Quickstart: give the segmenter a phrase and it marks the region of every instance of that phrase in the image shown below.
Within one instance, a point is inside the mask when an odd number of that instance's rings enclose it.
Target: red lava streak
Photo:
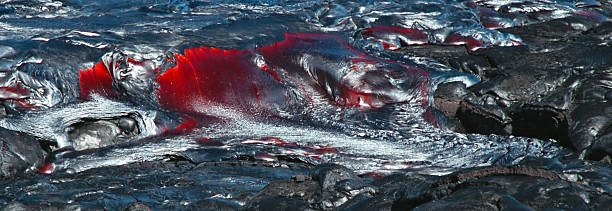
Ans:
[[[253,52],[248,50],[222,50],[214,48],[201,47],[185,50],[185,56],[176,55],[177,65],[169,69],[158,77],[159,87],[157,91],[159,103],[163,106],[171,110],[189,113],[201,113],[198,107],[207,104],[222,105],[247,110],[260,107],[259,103],[265,94],[263,89],[268,89],[280,85],[268,71],[263,71],[253,63]]]
[[[465,36],[458,34],[452,34],[448,36],[447,36],[444,42],[443,43],[447,45],[464,45],[469,52],[475,52],[475,51],[484,47],[482,43],[479,41],[471,37]]]
[[[186,117],[183,117],[183,122],[173,129],[165,132],[178,134],[191,132],[194,129],[198,127],[198,122],[193,118],[188,116],[184,116]]]
[[[55,163],[48,163],[44,165],[39,169],[38,173],[39,172],[41,174],[52,174],[55,170]]]
[[[360,177],[365,178],[370,177],[378,179],[385,177],[386,175],[374,172],[370,172],[363,174],[359,175]]]
[[[30,94],[28,90],[18,87],[9,87],[3,86],[1,87],[0,88],[0,100],[17,100],[24,99],[28,98],[29,93]]]
[[[339,151],[337,149],[329,147],[314,146],[313,148],[312,146],[312,149],[319,153],[323,154],[328,153],[333,153],[331,154],[339,153]]]
[[[175,55],[176,66],[163,71],[155,79],[159,86],[156,90],[157,99],[160,105],[169,110],[189,114],[204,114],[214,106],[236,109],[249,113],[274,115],[278,108],[294,105],[309,106],[319,106],[315,103],[328,103],[324,101],[313,101],[311,97],[326,94],[328,99],[337,106],[358,108],[363,110],[380,108],[388,104],[427,99],[424,92],[415,94],[414,90],[426,90],[429,73],[415,66],[401,64],[376,58],[350,47],[343,37],[331,34],[295,33],[297,34],[285,34],[286,39],[261,48],[242,50],[227,50],[205,47],[186,49],[184,55]],[[83,99],[88,99],[90,95],[96,93],[106,97],[118,97],[117,91],[113,87],[113,77],[101,62],[92,68],[80,71],[80,79]],[[426,36],[417,30],[378,27],[371,30],[375,34],[385,30],[401,34],[405,38],[412,40],[408,43],[426,43]],[[402,84],[392,84],[391,81],[402,81]],[[128,59],[132,64],[139,62]],[[308,102],[296,102],[301,99]]]
[[[94,66],[94,67],[79,71],[79,80],[81,87],[81,99],[89,99],[92,94],[98,94],[104,97],[113,98],[117,98],[118,94],[113,87],[113,79],[110,73],[102,62],[100,62]]]
[[[0,87],[0,100],[5,102],[3,103],[12,103],[12,107],[17,109],[30,110],[38,109],[39,107],[32,104],[26,101],[30,98],[31,92],[28,90],[21,87],[23,86],[19,83],[14,86],[4,86]]]

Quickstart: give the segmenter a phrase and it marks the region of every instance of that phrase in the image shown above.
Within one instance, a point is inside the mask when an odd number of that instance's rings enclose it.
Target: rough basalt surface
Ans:
[[[403,50],[407,55],[425,56],[435,58],[463,71],[475,74],[483,81],[469,88],[467,92],[457,88],[454,96],[441,90],[436,93],[436,100],[443,104],[451,104],[439,109],[448,110],[446,113],[460,121],[465,131],[486,134],[500,134],[533,137],[544,139],[554,139],[564,146],[575,150],[585,159],[598,160],[611,155],[609,144],[612,130],[610,93],[612,93],[611,78],[612,48],[609,47],[609,39],[612,26],[610,22],[595,24],[587,18],[574,16],[542,23],[503,30],[522,37],[527,45],[514,47],[492,47],[469,54],[458,48],[435,46],[427,46],[410,48]],[[575,28],[569,27],[576,25],[585,26]]]
[[[433,176],[414,174],[397,174],[378,179],[363,177],[356,179],[349,179],[345,175],[337,174],[326,175],[328,178],[322,180],[319,175],[320,169],[329,169],[330,165],[315,166],[306,180],[289,180],[273,182],[249,202],[249,209],[266,210],[281,205],[287,210],[294,209],[303,209],[305,204],[310,204],[310,208],[325,209],[333,208],[337,204],[342,204],[338,208],[342,210],[505,210],[540,210],[556,208],[562,209],[597,210],[605,210],[609,208],[612,197],[609,191],[610,183],[610,172],[605,169],[607,164],[595,162],[574,162],[570,160],[554,160],[528,159],[524,164],[513,166],[480,167],[462,170],[446,176]],[[329,177],[339,182],[329,187]],[[342,166],[336,167],[336,171],[342,171]],[[594,184],[592,179],[601,181]],[[328,184],[325,188],[322,184]]]
[[[34,175],[27,180],[16,178],[3,180],[0,184],[22,201],[5,202],[3,209],[52,209],[67,210],[100,208],[132,210],[163,209],[245,210],[329,210],[333,209],[348,210],[447,210],[451,209],[464,210],[542,210],[549,209],[608,210],[612,202],[612,173],[607,162],[583,161],[571,156],[557,159],[529,158],[517,166],[493,166],[464,169],[445,176],[435,176],[411,173],[393,174],[380,178],[373,174],[358,175],[345,167],[335,164],[306,165],[297,163],[252,161],[210,162],[195,164],[186,161],[174,160],[130,164],[125,166],[99,168],[79,173],[59,173],[51,176]],[[109,174],[116,175],[112,177],[100,177]],[[251,172],[259,172],[256,178]]]
[[[43,160],[47,154],[43,149],[37,140],[33,137],[22,133],[10,131],[2,128],[0,128],[0,178],[19,176],[23,176],[27,172],[35,171],[39,166],[43,164]]]

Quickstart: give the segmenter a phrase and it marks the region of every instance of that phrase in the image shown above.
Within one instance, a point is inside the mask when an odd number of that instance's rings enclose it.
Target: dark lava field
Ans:
[[[431,1],[263,0],[6,0],[0,2],[0,210],[426,210],[612,210],[612,0],[435,0]]]

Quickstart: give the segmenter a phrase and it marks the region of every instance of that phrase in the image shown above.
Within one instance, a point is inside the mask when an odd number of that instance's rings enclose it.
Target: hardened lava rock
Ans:
[[[456,69],[477,75],[483,82],[467,88],[468,92],[454,96],[446,95],[441,91],[434,96],[436,107],[441,110],[452,120],[458,122],[460,126],[450,125],[449,129],[462,128],[471,133],[512,135],[554,140],[562,145],[579,153],[582,159],[600,160],[612,156],[610,142],[612,121],[611,110],[612,91],[610,69],[612,49],[609,45],[612,23],[608,21],[600,22],[595,18],[579,15],[574,15],[563,18],[534,24],[508,28],[499,30],[521,36],[524,45],[491,47],[472,52],[468,52],[452,46],[424,46],[403,48],[403,52],[412,56],[422,56],[434,58]]]
[[[195,164],[183,161],[160,161],[136,163],[118,167],[104,167],[77,173],[63,173],[33,176],[34,180],[12,179],[0,181],[5,188],[16,200],[7,202],[0,198],[3,210],[20,209],[65,209],[69,210],[99,208],[123,210],[191,209],[206,210],[380,210],[512,210],[516,209],[529,210],[561,209],[570,210],[607,210],[612,204],[612,174],[609,163],[579,160],[574,155],[555,159],[529,157],[516,166],[494,166],[463,169],[451,174],[442,176],[425,175],[412,172],[397,173],[380,178],[371,174],[357,175],[346,167],[335,164],[322,164],[315,166],[287,163],[288,167],[275,167],[259,161],[230,162],[226,161]],[[163,200],[169,197],[178,197],[174,200]],[[112,177],[99,177],[108,174],[116,175]],[[52,199],[40,197],[54,195]]]
[[[17,175],[22,175],[28,171],[36,170],[39,165],[41,165],[47,153],[43,149],[38,141],[33,137],[22,133],[11,131],[1,128],[0,129],[0,177],[11,177]]]
[[[83,210],[95,209],[120,210],[241,210],[244,204],[267,184],[273,181],[290,179],[292,175],[306,175],[310,169],[303,164],[293,163],[288,163],[283,167],[274,167],[269,163],[253,161],[229,161],[209,162],[197,164],[182,160],[155,161],[135,163],[119,166],[113,166],[97,168],[81,172],[60,172],[50,175],[31,175],[30,179],[16,178],[6,178],[0,181],[0,185],[10,198],[0,197],[0,210],[5,209],[10,210],[14,207],[23,207],[35,210],[63,210],[71,208],[79,208]]]
[[[366,175],[359,177],[346,171],[344,167],[332,164],[322,164],[312,168],[310,178],[299,174],[288,180],[274,181],[252,198],[247,207],[256,210],[272,209],[277,206],[283,210],[299,209],[304,210],[320,209],[327,210],[335,209],[346,210],[518,210],[538,210],[553,209],[576,210],[607,210],[612,202],[612,174],[607,163],[590,161],[578,161],[575,156],[556,159],[528,158],[518,166],[494,166],[463,169],[448,175],[440,176],[425,175],[410,173],[390,175],[379,179],[370,178]],[[349,183],[353,188],[343,189]]]
[[[439,109],[447,117],[447,122],[445,126],[450,129],[457,132],[466,132],[460,121],[458,121],[457,117],[457,113],[461,105],[462,100],[469,94],[469,91],[464,83],[460,82],[451,82],[439,84],[434,93],[434,98],[435,108]]]
[[[375,192],[375,190],[350,170],[343,166],[336,164],[327,163],[315,166],[310,171],[310,176],[300,175],[294,176],[291,180],[275,181],[271,183],[256,195],[249,203],[248,208],[256,210],[265,210],[274,209],[278,207],[283,210],[318,210],[322,209],[326,210],[335,208],[343,204],[357,195],[362,193],[366,194]]]

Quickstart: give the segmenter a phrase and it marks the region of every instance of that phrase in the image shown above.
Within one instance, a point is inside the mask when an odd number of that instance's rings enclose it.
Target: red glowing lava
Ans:
[[[94,67],[79,71],[79,80],[81,87],[81,99],[85,100],[90,98],[92,94],[97,94],[103,97],[112,98],[118,98],[118,94],[113,87],[113,79],[110,73],[102,62],[100,62],[94,66]]]
[[[483,48],[484,46],[481,42],[477,40],[472,37],[465,36],[458,34],[452,34],[448,36],[447,36],[443,44],[450,45],[464,45],[468,51],[469,52],[474,52],[479,49]]]
[[[253,61],[253,52],[246,50],[222,50],[214,48],[200,47],[185,50],[185,55],[176,55],[177,65],[167,70],[156,79],[159,84],[157,91],[159,103],[164,107],[176,111],[187,113],[201,113],[198,107],[208,104],[227,106],[247,110],[260,107],[261,97],[267,93],[263,89],[268,89],[278,85],[278,76],[267,66],[258,67]]]
[[[315,106],[326,101],[314,101],[311,96],[325,94],[327,98],[337,106],[357,108],[364,110],[380,108],[388,104],[405,102],[415,100],[414,96],[400,94],[412,90],[426,90],[429,73],[415,66],[379,59],[352,48],[343,37],[331,34],[296,33],[285,35],[287,39],[257,49],[237,50],[223,50],[215,48],[203,47],[187,49],[183,55],[174,55],[177,65],[161,72],[156,71],[155,81],[158,85],[155,93],[159,104],[166,109],[187,114],[207,114],[211,108],[230,108],[253,114],[274,114],[275,109],[293,105]],[[105,97],[118,98],[118,93],[113,87],[112,73],[107,70],[103,63],[99,63],[92,68],[80,71],[80,79],[82,91],[82,99],[89,99],[92,94],[98,94]],[[386,32],[401,33],[404,38],[413,40],[408,43],[426,43],[426,36],[417,30],[386,27],[376,27],[367,32],[374,34]],[[391,83],[391,79],[405,81],[401,87]],[[426,100],[425,93],[416,95],[417,100]],[[308,102],[296,102],[296,100],[308,100]],[[132,64],[139,62],[128,59]]]

